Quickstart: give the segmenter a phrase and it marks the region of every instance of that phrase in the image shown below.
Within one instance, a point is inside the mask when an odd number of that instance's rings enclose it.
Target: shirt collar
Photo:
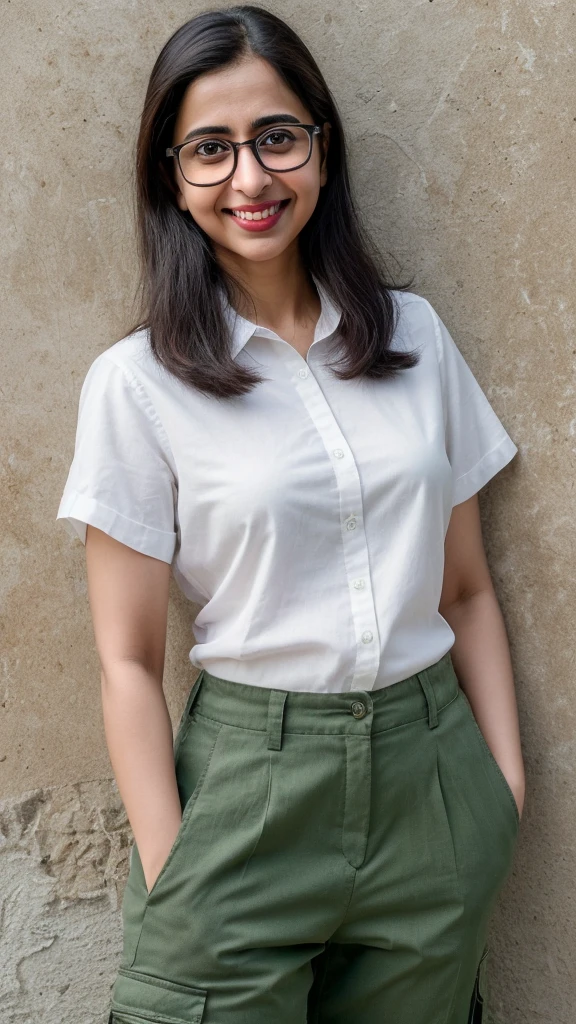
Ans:
[[[219,294],[225,319],[232,333],[232,358],[235,358],[253,335],[282,341],[274,331],[258,325],[243,317],[235,311],[229,302],[222,286],[218,286],[217,290]],[[323,287],[315,276],[311,275],[318,292],[321,304],[321,313],[315,328],[314,338],[312,344],[333,334],[340,322],[342,314],[340,309],[334,304]]]

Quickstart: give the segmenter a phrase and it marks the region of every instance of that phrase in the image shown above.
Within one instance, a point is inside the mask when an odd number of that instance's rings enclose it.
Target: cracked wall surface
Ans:
[[[0,809],[0,947],[2,967],[0,974],[0,1019],[7,1024],[58,1024],[69,1022],[105,1021],[111,984],[122,947],[120,912],[123,882],[129,867],[130,836],[126,815],[115,783],[106,779],[37,789],[4,801]]]
[[[268,4],[300,32],[319,61],[344,117],[358,207],[394,272],[437,307],[520,452],[480,496],[489,563],[509,631],[518,697],[528,788],[515,863],[493,916],[490,976],[492,1003],[499,1024],[572,1024],[576,993],[575,744],[576,404],[574,142],[576,131],[574,60],[576,13],[572,5],[546,0],[423,0],[303,4]],[[137,121],[151,64],[170,33],[205,5],[124,0],[82,0],[67,7],[53,0],[5,0],[0,16],[4,45],[0,73],[4,98],[0,238],[5,270],[0,281],[2,303],[0,573],[0,962],[0,1024],[102,1024],[120,950],[120,896],[128,868],[129,829],[114,782],[102,727],[99,672],[87,599],[83,549],[54,520],[73,450],[80,385],[93,358],[123,335],[132,318],[136,276],[130,182]],[[175,724],[194,676],[187,658],[195,612],[172,584],[166,672],[166,698]]]

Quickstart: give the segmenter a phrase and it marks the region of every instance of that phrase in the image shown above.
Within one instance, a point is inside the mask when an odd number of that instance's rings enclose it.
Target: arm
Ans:
[[[95,527],[87,525],[86,554],[89,598],[97,648],[101,665],[101,687],[105,733],[112,766],[139,852],[147,886],[150,890],[171,848],[181,823],[181,809],[174,768],[172,727],[162,688],[165,652],[170,566],[167,562],[141,553],[121,543]]]
[[[524,802],[525,780],[512,666],[505,625],[491,579],[484,550],[477,493],[470,498],[454,506],[445,540],[445,571],[439,610],[454,632],[456,640],[450,652],[456,673],[470,703],[475,717],[486,741],[513,791],[521,814]]]

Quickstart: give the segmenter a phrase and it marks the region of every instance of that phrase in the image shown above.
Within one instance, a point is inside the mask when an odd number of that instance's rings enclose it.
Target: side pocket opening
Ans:
[[[131,846],[128,876],[125,885],[122,900],[122,919],[123,943],[121,965],[129,968],[134,962],[142,928],[146,907],[146,888],[143,870],[135,841],[133,840]]]
[[[488,993],[487,986],[487,960],[489,949],[487,945],[484,950],[478,965],[471,1002],[468,1024],[487,1024],[487,1020],[485,1016],[487,1009]]]
[[[490,764],[498,779],[501,787],[504,791],[509,802],[513,815],[516,831],[518,831],[520,826],[520,815],[517,803],[511,788],[505,776],[487,742],[476,719],[469,701],[463,690],[462,692],[466,700],[467,708],[481,747],[488,762]]]
[[[182,808],[182,816],[179,829],[160,871],[146,897],[146,905],[157,896],[157,892],[164,880],[175,855],[181,844],[193,813],[194,808],[202,790],[211,764],[221,728],[221,723],[212,723],[209,732],[200,734],[194,729],[194,739],[190,741],[190,749],[187,754],[184,745],[180,746],[176,766],[176,773]],[[192,726],[197,720],[191,717],[186,736],[193,733]]]

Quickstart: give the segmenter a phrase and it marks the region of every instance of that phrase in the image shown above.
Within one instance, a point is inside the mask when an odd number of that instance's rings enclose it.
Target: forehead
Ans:
[[[293,114],[303,121],[309,119],[310,113],[294,93],[267,61],[257,57],[252,57],[235,66],[230,66],[202,75],[189,85],[183,96],[175,123],[175,133],[187,132],[197,126],[207,124],[226,124],[241,131],[246,130],[252,120],[267,113],[283,112]]]

